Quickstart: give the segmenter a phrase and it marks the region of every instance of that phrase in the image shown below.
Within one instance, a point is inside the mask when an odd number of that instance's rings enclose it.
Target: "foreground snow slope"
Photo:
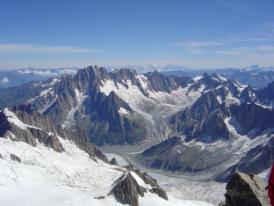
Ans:
[[[125,169],[121,167],[107,164],[100,160],[89,159],[88,154],[79,149],[71,141],[59,138],[66,152],[60,153],[56,152],[52,149],[41,145],[34,147],[22,142],[15,142],[8,139],[0,138],[0,154],[3,156],[0,159],[0,205],[13,206],[25,204],[30,206],[41,205],[61,206],[70,205],[82,205],[80,206],[91,205],[99,206],[108,205],[122,205],[115,200],[113,196],[107,196],[110,191],[113,186],[113,182],[119,178],[124,173]],[[184,201],[170,197],[169,201],[164,200],[153,194],[146,193],[144,197],[140,199],[140,205],[183,205],[187,206],[204,205],[209,205],[209,204],[196,201]],[[20,157],[21,162],[13,161],[10,157],[10,153]],[[101,196],[106,196],[104,199],[95,199]]]

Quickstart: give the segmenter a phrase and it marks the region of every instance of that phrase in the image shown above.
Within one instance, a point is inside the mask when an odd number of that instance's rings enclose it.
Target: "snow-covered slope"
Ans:
[[[76,147],[72,141],[60,139],[62,144],[66,152],[60,153],[56,152],[50,148],[40,145],[34,147],[22,142],[15,142],[8,139],[0,138],[0,154],[3,156],[0,159],[0,205],[15,206],[23,203],[31,206],[40,205],[94,205],[98,206],[109,205],[120,205],[113,196],[107,196],[113,186],[113,182],[121,176],[125,170],[120,167],[110,165],[100,160],[94,160],[89,158],[88,154]],[[192,201],[184,201],[172,198],[168,201],[160,199],[157,195],[148,193],[142,198],[140,198],[140,205],[183,205],[187,206],[204,205],[210,205],[205,203]],[[20,157],[21,162],[14,161],[10,157],[10,153]],[[134,174],[140,184],[144,184],[137,174]],[[101,199],[102,195],[106,197]]]
[[[116,200],[116,196],[111,192],[116,185],[116,181],[128,173],[134,178],[137,184],[145,190],[145,195],[139,198],[139,205],[184,205],[188,206],[197,205],[209,205],[205,203],[192,201],[184,201],[172,198],[165,200],[161,198],[156,194],[149,192],[154,188],[159,187],[145,182],[140,175],[124,167],[112,165],[100,159],[91,156],[82,150],[71,140],[62,138],[61,136],[57,135],[58,140],[62,146],[63,151],[57,151],[49,146],[39,142],[35,145],[21,141],[15,141],[16,137],[13,133],[13,138],[9,135],[0,138],[0,205],[15,206],[23,203],[31,206],[42,205],[94,205],[98,206],[109,205],[122,205]],[[23,130],[33,129],[42,131],[44,129],[25,123],[19,119],[14,112],[5,109],[2,114],[6,115],[7,121],[14,126],[6,128],[18,127]],[[0,121],[0,128],[6,125],[6,121]],[[32,137],[36,138],[34,133]],[[6,133],[12,133],[8,131]]]

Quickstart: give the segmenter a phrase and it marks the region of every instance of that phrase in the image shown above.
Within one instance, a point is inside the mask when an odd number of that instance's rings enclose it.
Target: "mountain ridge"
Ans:
[[[190,154],[195,153],[204,158],[194,164],[192,156],[181,156],[184,166],[174,165],[182,171],[201,171],[216,167],[217,174],[221,174],[241,161],[246,152],[259,145],[268,142],[271,135],[273,114],[272,103],[274,99],[272,95],[272,84],[262,89],[254,89],[250,86],[241,84],[236,81],[225,78],[215,73],[211,74],[205,73],[194,78],[173,76],[167,76],[155,71],[144,74],[138,74],[134,69],[122,69],[109,72],[102,67],[92,66],[78,71],[74,76],[64,76],[59,79],[52,79],[47,82],[27,84],[25,88],[33,89],[33,95],[17,98],[20,87],[5,90],[3,94],[10,92],[14,102],[19,105],[29,103],[41,115],[46,117],[65,130],[75,131],[82,130],[92,142],[98,145],[113,144],[123,145],[128,144],[141,144],[148,141],[151,146],[174,136],[182,136],[184,141],[177,144]],[[225,155],[218,152],[219,156],[215,156],[214,152],[221,149],[225,149]],[[176,153],[171,149],[169,156],[176,158]],[[267,165],[255,172],[260,172],[271,165]],[[1,105],[7,104],[6,99],[2,99]],[[230,144],[235,145],[228,148],[224,147]],[[181,154],[185,153],[180,148]],[[162,168],[162,164],[156,167]],[[240,155],[235,155],[238,151]],[[232,154],[232,159],[228,158]],[[147,164],[144,159],[143,163]]]

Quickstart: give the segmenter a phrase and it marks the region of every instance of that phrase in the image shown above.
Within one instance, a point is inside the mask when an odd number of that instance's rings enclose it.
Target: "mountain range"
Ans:
[[[32,122],[40,122],[39,118],[45,118],[48,123],[40,123],[44,126],[54,125],[55,131],[59,131],[74,140],[85,151],[103,158],[99,151],[93,146],[84,146],[92,144],[100,146],[107,145],[146,145],[151,146],[135,156],[141,164],[147,167],[173,172],[210,174],[210,178],[220,181],[226,181],[235,171],[250,172],[258,174],[270,168],[273,157],[272,147],[273,143],[274,114],[273,109],[274,91],[274,83],[270,83],[265,87],[259,89],[222,76],[216,73],[204,73],[194,77],[175,75],[177,74],[168,75],[155,71],[139,74],[133,69],[117,69],[110,71],[102,67],[90,66],[84,69],[80,69],[76,74],[52,78],[45,81],[33,82],[5,89],[0,92],[0,107],[5,111],[13,110],[19,116],[18,109],[28,113],[27,117],[21,118]],[[60,144],[55,136],[49,135],[31,127],[26,134],[7,125],[1,136],[8,130],[15,134],[16,138],[34,145],[33,134],[38,135],[39,142],[52,147],[61,152],[64,148]],[[0,124],[8,125],[4,114]],[[10,110],[4,110],[7,106]],[[80,136],[83,138],[72,138]]]
[[[206,73],[210,74],[217,73],[226,78],[231,79],[238,81],[243,84],[247,84],[253,87],[257,88],[261,88],[265,87],[274,80],[274,67],[269,66],[267,67],[263,67],[256,65],[252,65],[247,67],[239,68],[235,67],[227,68],[209,68],[193,69],[185,67],[178,65],[164,65],[150,64],[152,65],[135,66],[137,65],[117,66],[107,66],[105,67],[107,71],[111,71],[116,70],[122,68],[130,68],[139,72],[137,73],[143,74],[148,72],[152,72],[156,70],[166,75],[187,76],[192,78],[199,75]],[[7,70],[3,69],[0,72],[0,90],[4,88],[16,86],[25,83],[32,81],[41,81],[46,80],[50,78],[59,77],[65,74],[72,75],[76,73],[80,68],[70,67],[72,68],[53,68],[49,69],[37,68],[31,68],[11,69]]]

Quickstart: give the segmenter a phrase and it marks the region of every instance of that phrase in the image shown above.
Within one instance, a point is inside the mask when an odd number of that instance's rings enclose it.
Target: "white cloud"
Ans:
[[[62,52],[73,53],[94,52],[98,52],[99,50],[92,49],[88,48],[75,47],[67,46],[49,46],[30,44],[0,44],[0,52],[24,52],[35,53],[40,52],[38,53],[45,52],[51,52],[58,53]]]
[[[266,45],[262,45],[264,46],[259,46],[258,45],[257,50],[262,51],[274,51],[274,46]]]
[[[10,81],[8,77],[3,77],[5,78],[0,79],[0,84],[6,84]]]
[[[252,54],[257,54],[269,52],[274,52],[274,46],[270,45],[257,45],[259,46],[251,47],[241,47],[233,48],[218,50],[214,50],[213,52],[218,54],[235,55]]]
[[[239,55],[252,52],[254,51],[254,48],[246,47],[236,47],[238,48],[233,48],[218,50],[214,50],[213,52],[218,54],[233,55]]]
[[[169,45],[181,47],[185,47],[191,49],[195,49],[204,47],[219,46],[223,44],[223,42],[215,41],[191,41],[187,42],[184,42],[172,43]]]

